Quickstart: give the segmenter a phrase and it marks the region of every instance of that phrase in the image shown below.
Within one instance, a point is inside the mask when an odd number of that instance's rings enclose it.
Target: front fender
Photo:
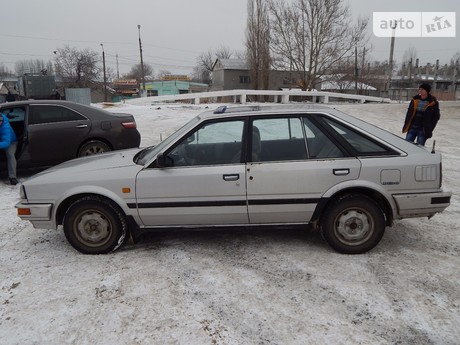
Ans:
[[[134,187],[128,187],[120,188],[120,195],[104,187],[91,185],[86,185],[84,186],[77,186],[68,190],[58,199],[56,201],[52,211],[52,218],[58,223],[59,216],[58,213],[62,211],[62,207],[66,208],[75,200],[84,195],[96,195],[104,197],[116,203],[126,215],[132,215],[127,205],[129,203],[135,203],[135,192]]]

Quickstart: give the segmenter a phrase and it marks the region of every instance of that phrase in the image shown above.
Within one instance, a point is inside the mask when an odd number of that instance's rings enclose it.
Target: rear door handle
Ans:
[[[346,168],[344,169],[333,169],[333,174],[337,176],[341,176],[348,175],[350,173],[350,169]]]
[[[227,181],[235,181],[239,180],[239,174],[224,174],[223,177],[224,180]]]
[[[89,126],[86,124],[80,124],[75,127],[77,128],[85,128]]]

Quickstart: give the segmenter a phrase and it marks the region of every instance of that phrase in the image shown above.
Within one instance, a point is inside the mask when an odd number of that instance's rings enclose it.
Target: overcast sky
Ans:
[[[138,25],[142,25],[140,31],[143,48],[144,63],[150,64],[156,74],[162,70],[168,70],[176,74],[190,74],[199,54],[223,46],[238,51],[244,51],[244,43],[247,13],[246,6],[248,0],[133,0],[129,1],[113,0],[19,0],[13,1],[1,0],[0,62],[13,71],[15,62],[19,60],[42,59],[46,61],[53,59],[53,51],[66,45],[80,49],[91,48],[102,53],[101,43],[103,43],[107,64],[117,73],[116,57],[118,54],[118,70],[120,74],[128,72],[133,64],[139,63]],[[360,15],[370,19],[369,32],[373,49],[370,56],[375,60],[389,60],[390,38],[376,38],[372,32],[372,12],[394,11],[457,12],[456,22],[459,23],[460,1],[456,0],[387,0],[378,2],[366,0],[348,0],[353,17]],[[460,36],[457,24],[456,38],[396,38],[394,59],[400,62],[405,51],[410,47],[414,47],[422,64],[440,59],[440,63],[448,63],[451,57],[460,50]]]

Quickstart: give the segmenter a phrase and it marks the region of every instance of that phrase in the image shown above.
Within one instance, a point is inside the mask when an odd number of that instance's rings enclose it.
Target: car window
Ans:
[[[308,118],[304,116],[303,121],[305,132],[307,137],[307,141],[309,156],[312,159],[339,158],[344,157],[342,150],[317,126]]]
[[[359,155],[390,154],[394,152],[379,143],[372,140],[364,135],[341,124],[337,122],[330,119],[324,118],[325,121],[344,139],[348,142]]]
[[[234,164],[241,161],[244,120],[233,121],[213,122],[205,124],[182,139],[167,155],[173,166],[191,166],[201,165]]]
[[[11,108],[3,109],[2,112],[5,116],[6,115],[10,122],[17,122],[24,121],[26,111],[25,107],[15,107]]]
[[[300,118],[289,117],[283,118],[276,118],[258,119],[253,121],[252,142],[252,161],[258,161],[262,162],[269,161],[303,160],[307,158],[307,153],[304,135]]]
[[[29,114],[28,123],[31,125],[38,124],[51,123],[72,121],[85,120],[87,119],[80,114],[65,107],[60,106],[44,105],[34,105],[30,107]]]

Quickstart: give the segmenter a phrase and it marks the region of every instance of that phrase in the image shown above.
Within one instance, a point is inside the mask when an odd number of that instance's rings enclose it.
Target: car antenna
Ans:
[[[434,154],[435,152],[435,148],[436,140],[434,140],[433,143],[432,149],[431,153]]]

